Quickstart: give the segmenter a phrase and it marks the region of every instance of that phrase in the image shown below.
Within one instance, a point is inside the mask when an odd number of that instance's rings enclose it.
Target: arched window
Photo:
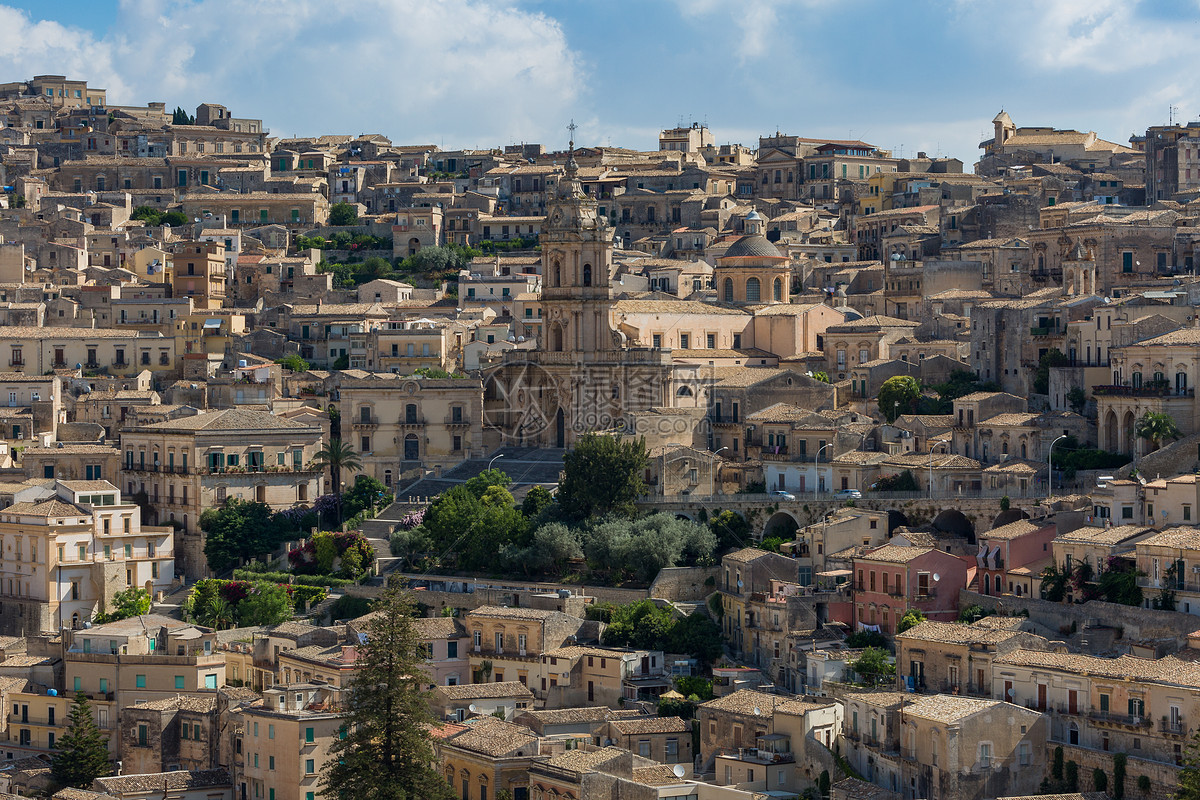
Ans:
[[[1003,441],[1002,444],[1002,451],[1001,451],[1003,455],[1007,455],[1009,451],[1008,445],[1008,441]]]
[[[677,392],[677,396],[682,397],[689,397],[693,396],[692,390],[687,386],[681,386]]]
[[[734,298],[733,282],[731,278],[726,278],[724,282],[724,289],[723,294],[725,302],[733,302]]]
[[[563,333],[561,325],[555,325],[552,330],[552,350],[558,352],[563,351]]]
[[[1025,442],[1022,442],[1021,447],[1021,458],[1023,459],[1027,458],[1027,446]]]
[[[998,595],[1002,594],[1003,591],[1002,586],[1002,580],[1000,575],[996,575],[994,578],[995,594]]]
[[[561,286],[561,267],[558,261],[554,262],[552,271],[553,277],[553,281],[552,285],[556,287]]]
[[[1188,384],[1188,377],[1186,372],[1181,371],[1176,373],[1175,378],[1176,391],[1181,394],[1186,391]]]
[[[1141,388],[1143,383],[1142,377],[1142,373],[1140,371],[1132,372],[1131,379],[1131,386],[1136,389],[1137,388]]]
[[[761,290],[759,278],[754,277],[750,277],[746,283],[746,298],[747,302],[756,302],[761,300]]]
[[[782,297],[783,293],[782,288],[782,282],[780,278],[775,278],[773,285],[773,300],[776,302],[782,302]]]
[[[583,286],[587,287],[592,285],[592,268],[590,264],[584,264],[583,269]]]
[[[1044,256],[1039,253],[1038,260],[1038,272],[1044,272],[1045,268]]]

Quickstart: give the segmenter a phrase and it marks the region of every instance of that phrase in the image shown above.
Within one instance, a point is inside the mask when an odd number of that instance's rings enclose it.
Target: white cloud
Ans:
[[[110,103],[142,103],[157,100],[190,108],[201,102],[222,102],[237,116],[262,117],[275,135],[379,132],[398,142],[429,142],[466,147],[547,137],[547,144],[556,144],[585,87],[585,68],[558,23],[549,17],[477,0],[357,0],[353,3],[331,3],[324,0],[122,0],[110,35],[99,39],[86,31],[34,20],[0,5],[0,73],[22,78],[45,72],[79,75],[109,90]]]
[[[744,0],[738,3],[731,3],[720,0],[675,0],[679,11],[685,19],[712,21],[713,17],[727,18],[727,22],[737,31],[735,53],[741,63],[769,56],[774,48],[780,47],[789,26],[780,23],[780,13],[809,9],[830,4],[830,0]]]
[[[996,0],[958,0],[955,9],[961,19],[972,25],[982,36],[1002,40],[1019,54],[1018,67],[1022,64],[1054,70],[1082,69],[1102,73],[1121,73],[1136,68],[1174,61],[1190,50],[1194,36],[1182,20],[1149,13],[1152,5],[1144,0]]]

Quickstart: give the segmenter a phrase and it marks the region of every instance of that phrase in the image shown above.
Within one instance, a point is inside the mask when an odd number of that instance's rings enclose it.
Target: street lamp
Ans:
[[[1052,498],[1053,494],[1053,478],[1052,455],[1054,445],[1061,439],[1068,438],[1067,434],[1063,434],[1054,439],[1049,447],[1047,456],[1048,464],[1048,478],[1049,484],[1048,499]]]
[[[715,493],[715,471],[720,468],[717,465],[717,456],[724,450],[729,449],[728,446],[723,446],[713,453],[713,460],[710,469],[710,499]]]
[[[504,453],[500,453],[495,456],[489,461],[488,470],[490,471],[495,461],[496,460],[504,457]]]
[[[818,480],[818,486],[820,486],[820,469],[819,464],[821,452],[832,445],[832,441],[820,447],[816,453],[814,460],[815,469]]]

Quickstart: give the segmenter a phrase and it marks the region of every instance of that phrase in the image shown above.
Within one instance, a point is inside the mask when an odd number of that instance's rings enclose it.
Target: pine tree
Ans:
[[[91,706],[84,694],[78,693],[72,705],[66,731],[56,743],[51,766],[51,773],[55,781],[64,786],[79,788],[90,788],[95,778],[111,774],[107,739],[97,727],[93,719]]]
[[[413,621],[415,605],[411,593],[393,585],[384,591],[367,626],[367,640],[358,651],[358,672],[349,687],[344,735],[335,742],[321,780],[321,790],[334,798],[362,800],[453,800],[454,794],[441,775],[432,768],[433,752],[427,731],[433,721],[422,685],[424,651]]]
[[[1190,741],[1185,750],[1182,769],[1178,772],[1178,784],[1174,797],[1178,800],[1200,800],[1200,731]]]

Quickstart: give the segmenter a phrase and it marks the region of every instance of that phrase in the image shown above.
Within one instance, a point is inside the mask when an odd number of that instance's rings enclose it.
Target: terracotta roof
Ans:
[[[477,684],[462,684],[454,686],[440,686],[435,690],[451,701],[459,701],[479,699],[508,699],[513,698],[532,699],[533,695],[525,684],[515,681],[498,682]]]
[[[1008,640],[1018,633],[1017,631],[982,627],[971,625],[947,623],[927,620],[897,635],[897,639],[908,641],[925,641],[952,644],[994,644]]]
[[[520,712],[521,715],[528,715],[543,725],[554,725],[601,722],[608,720],[612,714],[611,710],[603,706],[553,709],[528,710]]]
[[[979,534],[978,539],[997,540],[1012,540],[1039,530],[1043,527],[1028,520],[1019,520]]]
[[[269,412],[234,408],[224,410],[204,412],[191,416],[182,417],[141,426],[141,430],[166,431],[252,431],[268,429],[287,429],[301,431],[311,431],[314,427],[277,416]]]
[[[1055,668],[1074,673],[1111,679],[1150,682],[1195,688],[1200,688],[1200,663],[1187,662],[1170,655],[1160,659],[1148,659],[1127,655],[1116,658],[1104,658],[1073,653],[1047,652],[1020,649],[996,658],[994,665],[1007,664],[1038,668]]]
[[[1038,713],[1001,701],[940,694],[919,696],[904,707],[904,714],[942,723],[950,723],[976,714],[994,710],[1001,710],[1007,713],[1017,711],[1030,715]]]
[[[1176,527],[1155,534],[1144,540],[1140,544],[1147,547],[1165,547],[1183,550],[1195,550],[1200,549],[1200,529],[1188,527]]]
[[[419,618],[413,621],[419,636],[423,639],[440,639],[457,638],[465,636],[465,631],[460,623],[452,617],[440,617],[433,617]]]
[[[892,545],[888,544],[868,551],[861,558],[865,560],[890,562],[891,563],[906,563],[927,553],[934,552],[934,548],[926,547]]]
[[[1101,527],[1085,526],[1058,536],[1055,541],[1065,543],[1091,544],[1105,546],[1116,545],[1129,539],[1155,531],[1150,527],[1131,525],[1123,525],[1112,527]]]
[[[691,723],[681,718],[669,716],[670,717],[647,717],[613,721],[609,724],[614,730],[627,735],[642,735],[672,733],[683,733],[691,731]]]
[[[122,795],[154,793],[159,794],[165,791],[184,791],[233,785],[229,775],[224,769],[209,769],[211,770],[185,771],[104,777],[96,778],[96,784],[106,792],[113,795]]]
[[[750,716],[755,716],[755,708],[760,712],[756,715],[769,719],[777,706],[789,698],[784,696],[765,693],[747,689],[743,689],[726,696],[703,703],[699,707],[704,709]]]
[[[447,744],[493,757],[521,755],[532,756],[537,754],[538,736],[527,727],[503,721],[491,716],[484,716],[472,720],[466,725],[467,729],[444,740]]]
[[[41,501],[15,503],[1,511],[5,514],[52,518],[70,516],[91,518],[91,512],[79,506],[54,498]]]

